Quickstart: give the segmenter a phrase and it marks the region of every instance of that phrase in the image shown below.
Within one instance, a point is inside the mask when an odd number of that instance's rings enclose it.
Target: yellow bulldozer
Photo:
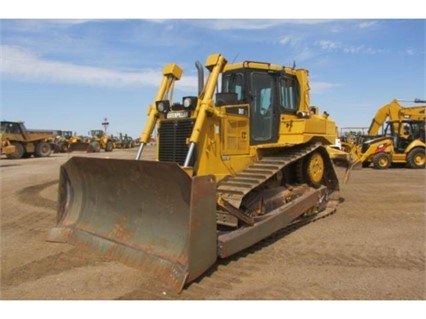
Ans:
[[[164,66],[162,80],[153,104],[149,106],[147,123],[141,134],[140,144],[134,160],[90,158],[74,156],[60,167],[57,225],[51,230],[48,241],[64,242],[85,247],[149,273],[178,291],[207,271],[220,258],[226,258],[285,228],[307,223],[335,212],[339,199],[339,181],[326,147],[335,143],[337,131],[335,123],[326,112],[320,114],[319,107],[310,107],[308,71],[268,63],[249,61],[228,64],[226,58],[218,53],[206,57],[205,68],[210,72],[204,82],[204,67],[197,61],[199,90],[197,95],[183,97],[181,102],[173,102],[173,87],[182,75],[182,70],[176,63]],[[141,160],[144,148],[150,141],[155,128],[157,132],[157,160]]]

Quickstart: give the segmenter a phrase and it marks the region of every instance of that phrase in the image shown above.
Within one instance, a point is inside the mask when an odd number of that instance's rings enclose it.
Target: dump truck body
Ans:
[[[52,137],[51,133],[41,133],[31,132],[27,130],[23,122],[1,121],[0,126],[0,131],[2,135],[2,140],[7,140],[8,145],[13,146],[13,153],[11,148],[8,149],[7,157],[13,159],[27,158],[31,156],[40,157],[46,157],[50,156],[52,149],[50,143]]]

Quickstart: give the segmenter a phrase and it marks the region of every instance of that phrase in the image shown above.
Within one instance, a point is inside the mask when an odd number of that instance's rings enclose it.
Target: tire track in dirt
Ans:
[[[28,281],[33,281],[43,277],[61,273],[74,268],[96,265],[105,261],[99,256],[81,249],[79,248],[73,248],[67,251],[48,256],[42,259],[36,260],[22,266],[14,268],[7,273],[2,271],[1,276],[1,284],[5,287],[18,285]]]
[[[271,300],[294,299],[326,299],[331,296],[324,293],[324,290],[318,289],[314,290],[310,289],[304,289],[303,294],[288,287],[285,284],[275,283],[272,286],[270,282],[267,287],[260,287],[256,282],[256,278],[262,277],[264,273],[278,273],[276,268],[271,267],[271,264],[279,264],[284,266],[288,261],[286,256],[281,254],[280,246],[285,245],[281,240],[303,226],[308,227],[307,225],[301,225],[282,230],[239,253],[226,259],[218,260],[214,267],[198,280],[188,286],[180,295],[180,299],[221,299],[225,290],[232,291],[232,295],[238,296],[238,299],[256,299]],[[249,281],[253,286],[253,291],[247,292],[247,285]],[[311,243],[305,242],[306,247],[312,247]],[[294,247],[287,247],[292,250]],[[295,253],[297,256],[297,249]]]
[[[41,211],[30,211],[22,216],[11,221],[5,223],[1,225],[1,231],[6,233],[8,232],[12,232],[17,235],[18,234],[25,237],[33,237],[42,234],[46,234],[46,225],[50,224],[54,226],[56,217],[49,212]]]
[[[33,206],[42,207],[55,210],[57,206],[57,202],[53,200],[43,197],[40,193],[47,188],[55,184],[59,184],[57,179],[48,182],[27,187],[18,192],[18,200],[23,203]]]
[[[47,198],[42,193],[46,191],[50,187],[58,183],[58,179],[25,188],[16,194],[19,202],[33,207],[26,213],[22,213],[12,220],[2,223],[1,228],[4,235],[10,234],[24,238],[35,238],[46,235],[50,227],[48,225],[54,226],[56,217],[56,201]],[[28,281],[36,280],[48,275],[57,274],[75,268],[88,266],[97,264],[104,261],[100,257],[85,250],[80,248],[74,248],[64,252],[62,252],[42,258],[12,269],[8,271],[2,270],[1,277],[1,282],[4,287],[19,285]],[[34,211],[33,208],[44,208],[47,210],[41,211]],[[51,192],[47,192],[48,197]]]
[[[279,276],[282,274],[279,267],[273,267],[270,265],[282,265],[284,268],[288,261],[286,256],[282,254],[282,248],[293,250],[292,246],[285,246],[284,238],[302,227],[310,227],[306,224],[300,224],[280,231],[239,253],[226,259],[218,261],[213,269],[208,281],[206,281],[204,275],[196,284],[209,294],[209,299],[216,297],[220,298],[223,293],[223,289],[213,290],[216,286],[220,288],[222,286],[232,292],[232,298],[252,300],[254,299],[271,300],[296,299],[325,299],[330,298],[329,294],[324,292],[324,289],[311,289],[311,287],[305,287],[302,292],[293,289],[285,283],[274,281],[269,283],[264,287],[258,285],[256,278],[264,277],[267,273]],[[198,292],[193,290],[191,284],[187,289],[182,292],[183,299],[200,299],[196,297]],[[312,243],[305,241],[304,246],[312,248]],[[247,287],[248,285],[254,288],[249,293]],[[295,253],[298,254],[297,247]]]
[[[218,259],[215,264],[205,273],[194,281],[185,286],[184,290],[179,294],[168,291],[166,294],[159,292],[156,295],[151,287],[142,287],[118,298],[126,300],[148,300],[153,298],[158,299],[200,300],[220,298],[224,291],[236,289],[235,287],[251,277],[259,275],[272,259],[276,259],[275,256],[274,244],[285,236],[287,236],[301,226],[290,229],[282,230],[248,248],[236,254],[225,259]],[[283,287],[277,290],[276,295],[282,297],[283,293],[280,289],[284,289],[287,293],[288,291]]]
[[[317,241],[314,245],[309,241],[302,240],[285,247],[278,240],[287,234],[279,234],[272,238],[269,238],[228,259],[217,261],[215,265],[202,276],[190,284],[179,294],[169,292],[165,295],[157,294],[149,287],[143,287],[118,298],[122,299],[169,299],[192,300],[219,299],[228,291],[232,291],[238,295],[238,286],[246,281],[251,281],[265,271],[277,271],[269,267],[270,264],[279,264],[290,267],[319,266],[356,267],[362,269],[374,268],[379,269],[386,268],[390,269],[425,270],[425,259],[422,253],[414,251],[402,251],[391,247],[381,246],[370,246],[367,250],[362,246]],[[308,285],[304,287],[290,287],[283,283],[278,283],[265,287],[254,286],[256,290],[254,299],[252,291],[240,294],[238,299],[289,300],[328,300],[336,298],[330,291],[318,284]]]
[[[53,185],[57,184],[59,180],[55,180],[25,188],[17,193],[18,202],[31,206],[27,213],[22,213],[18,215],[19,216],[8,221],[4,221],[1,226],[1,230],[4,232],[14,232],[18,234],[25,235],[25,237],[38,235],[46,232],[46,225],[48,224],[55,225],[55,221],[56,201],[43,197],[41,193]],[[34,210],[34,208],[40,209],[41,208],[46,208],[47,210],[42,211],[38,210]],[[13,205],[13,202],[8,202],[8,205]]]
[[[425,255],[420,251],[413,250],[411,251],[398,249],[393,247],[385,246],[376,246],[370,245],[367,249],[363,246],[325,242],[317,242],[314,247],[302,241],[295,244],[294,243],[287,249],[280,252],[279,257],[283,262],[285,261],[290,265],[313,265],[324,266],[328,265],[333,266],[358,267],[363,268],[369,267],[374,268],[395,268],[413,270],[425,270]]]
[[[181,294],[166,292],[161,284],[152,279],[147,280],[151,284],[145,284],[137,289],[118,297],[117,299],[162,300],[190,300],[219,299],[228,291],[234,291],[237,296],[239,288],[245,281],[253,282],[254,278],[259,277],[263,271],[267,270],[271,263],[298,267],[309,266],[338,266],[360,268],[396,268],[412,270],[425,270],[424,252],[417,250],[410,251],[398,249],[390,246],[374,245],[367,246],[337,242],[300,240],[284,247],[280,240],[297,229],[283,231],[239,253],[224,260],[218,260],[215,265],[202,276],[184,288]],[[2,273],[2,284],[13,285],[41,278],[48,275],[57,274],[78,267],[90,266],[103,262],[100,257],[83,252],[79,249],[73,249],[68,252],[50,256],[44,259],[35,261],[12,270],[4,282]],[[257,298],[253,298],[253,293],[242,290],[239,296],[243,299],[331,299],[336,298],[319,285],[308,285],[301,288],[288,287],[282,283],[277,283],[266,287],[255,287]],[[57,180],[25,188],[19,194],[19,200],[26,204],[33,205],[36,200],[38,206],[49,208],[49,211],[56,209],[56,202],[40,195],[42,191],[58,182]],[[44,229],[39,222],[49,216],[53,219],[53,215],[43,212],[32,212],[25,216],[4,225],[7,230],[12,230],[25,221],[24,225],[31,225],[29,230],[35,232]],[[398,220],[402,215],[392,210],[383,215],[366,215],[367,220],[380,220],[383,216],[386,222]],[[406,213],[406,219],[413,220],[418,220],[420,214]]]

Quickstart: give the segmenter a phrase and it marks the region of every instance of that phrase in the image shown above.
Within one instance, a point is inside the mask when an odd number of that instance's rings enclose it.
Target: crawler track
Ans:
[[[310,153],[319,148],[322,145],[319,143],[302,146],[295,146],[286,150],[286,153],[278,156],[265,156],[260,160],[234,176],[227,177],[218,183],[217,191],[220,196],[235,207],[238,208],[246,195],[274,176],[279,172],[283,170],[285,166],[289,165],[305,157]]]
[[[272,155],[267,155],[235,176],[227,177],[218,184],[218,192],[220,199],[226,205],[220,205],[223,210],[218,212],[218,223],[236,227],[238,218],[249,226],[241,225],[237,229],[220,231],[218,239],[218,253],[220,257],[224,258],[244,249],[288,226],[294,224],[294,219],[299,224],[304,224],[329,215],[335,211],[339,199],[338,186],[338,180],[332,163],[327,153],[319,142],[287,148],[284,153],[282,150]],[[323,186],[308,187],[309,181],[304,180],[306,166],[304,161],[310,161],[310,157],[313,152],[319,152],[324,162],[320,168]],[[270,190],[281,192],[284,182],[288,190],[285,195],[280,195],[274,200],[278,203],[268,209],[262,208],[264,200],[263,194]],[[254,203],[256,209],[260,211],[260,215],[248,216],[249,212],[250,202]],[[291,172],[289,168],[296,169],[297,173]],[[256,197],[256,193],[261,195]]]

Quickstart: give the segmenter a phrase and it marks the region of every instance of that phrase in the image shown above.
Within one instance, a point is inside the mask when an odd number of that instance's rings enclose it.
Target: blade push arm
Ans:
[[[208,109],[213,106],[213,95],[215,91],[220,73],[222,72],[227,62],[227,60],[220,54],[213,54],[208,57],[205,64],[206,68],[210,70],[210,73],[207,80],[203,90],[200,94],[200,98],[199,103],[196,109],[196,121],[190,139],[189,151],[188,152],[185,160],[184,167],[188,167],[190,161],[196,144],[198,142],[200,134],[206,118]]]
[[[164,67],[163,72],[163,77],[155,99],[154,103],[149,106],[148,115],[148,119],[144,129],[141,134],[140,141],[140,145],[136,156],[136,160],[140,159],[144,145],[146,145],[149,141],[156,124],[158,117],[158,112],[155,106],[155,101],[159,101],[164,99],[169,93],[173,87],[176,80],[180,79],[182,75],[182,69],[176,64],[169,64]]]

